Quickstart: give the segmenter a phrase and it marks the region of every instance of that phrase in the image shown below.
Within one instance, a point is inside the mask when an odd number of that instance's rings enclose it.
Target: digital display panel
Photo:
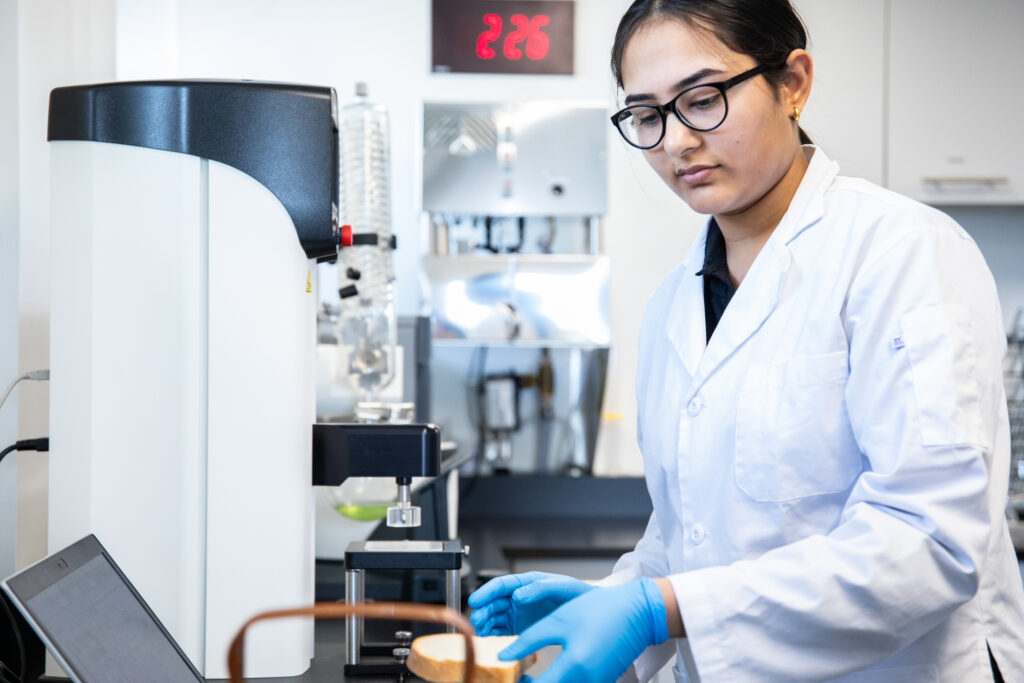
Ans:
[[[571,75],[574,71],[574,0],[432,0],[432,70],[436,73],[491,73]]]

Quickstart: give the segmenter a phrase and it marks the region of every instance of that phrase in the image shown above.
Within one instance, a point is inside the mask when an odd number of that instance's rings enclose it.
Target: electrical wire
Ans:
[[[7,398],[16,385],[21,381],[27,377],[21,376],[16,379],[10,383],[0,399],[0,407],[2,407]]]
[[[50,376],[49,369],[42,369],[28,372],[18,377],[10,383],[0,399],[0,408],[4,403],[17,384],[23,380],[44,381],[49,380]]]
[[[16,451],[36,451],[45,452],[49,450],[49,439],[45,438],[30,439],[18,441],[0,452],[0,462],[11,452]]]

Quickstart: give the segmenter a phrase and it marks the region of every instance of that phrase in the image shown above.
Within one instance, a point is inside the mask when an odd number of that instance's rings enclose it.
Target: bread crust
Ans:
[[[407,666],[411,672],[422,679],[436,683],[461,683],[464,669],[464,656],[461,651],[462,635],[445,633],[422,636],[413,641],[407,662]],[[478,658],[474,668],[474,682],[479,683],[516,683],[522,676],[524,671],[536,661],[537,655],[534,653],[518,661],[515,666],[495,666],[481,663]],[[425,650],[436,650],[438,639],[449,639],[456,648],[451,658],[439,659]],[[474,652],[484,650],[484,642],[491,638],[474,636]]]

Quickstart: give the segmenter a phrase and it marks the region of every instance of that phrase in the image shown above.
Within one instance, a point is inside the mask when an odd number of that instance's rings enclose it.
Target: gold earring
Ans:
[[[800,109],[794,105],[793,109],[793,113],[790,115],[790,119],[795,122],[798,122],[800,117]]]

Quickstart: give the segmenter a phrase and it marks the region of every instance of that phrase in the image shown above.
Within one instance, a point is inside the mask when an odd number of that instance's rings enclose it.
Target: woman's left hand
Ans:
[[[561,653],[543,673],[535,678],[533,683],[589,683],[612,682],[625,672],[646,647],[664,642],[668,637],[664,599],[655,583],[648,577],[617,586],[592,590],[568,602],[523,632],[517,640],[499,654],[499,658],[505,661],[519,659],[548,645],[556,644],[562,647]]]

